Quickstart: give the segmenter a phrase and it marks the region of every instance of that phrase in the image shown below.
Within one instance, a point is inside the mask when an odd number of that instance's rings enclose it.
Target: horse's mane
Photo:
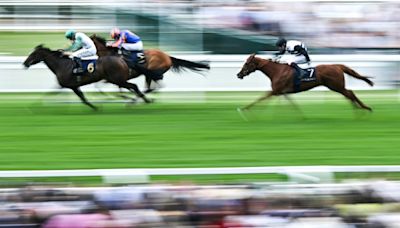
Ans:
[[[107,40],[104,38],[95,34],[94,34],[91,36],[89,37],[94,40],[95,39],[101,43],[105,46],[106,46],[106,44]]]
[[[94,34],[90,36],[91,39],[96,42],[102,44],[100,45],[104,46],[105,49],[109,51],[113,54],[117,54],[118,50],[118,48],[117,47],[107,46],[107,40],[104,38],[95,34]],[[99,47],[98,47],[97,48],[99,51]],[[100,47],[100,48],[104,48],[103,47]],[[105,50],[100,50],[103,51]]]
[[[61,50],[51,50],[50,48],[46,47],[42,44],[41,44],[37,46],[36,45],[35,50],[40,49],[44,51],[49,52],[53,55],[63,58],[69,59],[69,56],[64,54]]]

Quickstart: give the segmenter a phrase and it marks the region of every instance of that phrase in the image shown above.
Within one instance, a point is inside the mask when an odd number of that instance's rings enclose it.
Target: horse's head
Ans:
[[[110,55],[114,55],[118,53],[118,48],[107,46],[107,40],[104,38],[95,34],[94,34],[89,37],[93,40],[93,41],[95,45],[99,56]]]
[[[34,65],[44,60],[44,53],[47,51],[49,51],[49,49],[42,46],[44,45],[41,44],[37,46],[36,46],[32,53],[31,53],[23,63],[23,64],[25,68],[29,68],[32,65]]]
[[[243,79],[244,77],[250,75],[248,74],[252,73],[257,70],[257,65],[258,65],[255,60],[255,55],[257,54],[254,54],[250,55],[242,67],[240,71],[237,75],[237,76],[239,79]]]

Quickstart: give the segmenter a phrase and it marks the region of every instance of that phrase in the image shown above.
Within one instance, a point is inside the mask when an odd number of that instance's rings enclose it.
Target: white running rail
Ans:
[[[314,174],[327,173],[331,174],[338,173],[381,173],[400,172],[400,165],[372,165],[370,166],[283,166],[261,167],[235,167],[213,168],[150,168],[116,169],[91,169],[69,170],[31,170],[9,171],[0,171],[0,178],[18,178],[69,177],[96,176],[103,177],[104,182],[114,183],[147,182],[149,176],[182,175],[211,175],[234,174],[281,174],[291,176],[296,176],[304,180],[308,179],[314,182],[319,182],[320,180],[317,176],[317,179]]]

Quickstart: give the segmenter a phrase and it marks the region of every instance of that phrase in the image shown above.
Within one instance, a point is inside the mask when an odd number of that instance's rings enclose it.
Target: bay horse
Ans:
[[[136,66],[141,68],[139,69],[131,68],[130,74],[130,78],[134,78],[138,77],[143,74],[145,77],[146,85],[147,89],[145,93],[154,91],[150,87],[152,81],[163,79],[164,73],[171,69],[176,72],[180,72],[184,69],[188,69],[195,72],[199,72],[210,69],[209,63],[205,61],[194,62],[177,58],[170,56],[162,51],[157,49],[149,49],[144,51],[146,62],[143,66],[139,64]],[[93,40],[96,47],[98,56],[119,55],[118,52],[119,49],[114,47],[110,47],[106,45],[107,41],[103,38],[94,34],[89,37]]]
[[[325,64],[316,66],[315,70],[316,78],[314,81],[302,82],[297,91],[295,88],[294,79],[295,69],[287,64],[278,63],[270,59],[263,59],[255,56],[255,54],[250,55],[237,75],[240,80],[254,71],[259,70],[267,76],[271,81],[272,91],[268,92],[263,96],[239,110],[247,110],[256,104],[273,96],[284,95],[288,99],[287,94],[305,91],[320,85],[325,86],[331,90],[341,94],[350,100],[355,107],[372,111],[372,109],[359,100],[356,96],[353,91],[345,88],[344,72],[345,73],[353,77],[364,81],[373,87],[373,82],[367,77],[361,75],[352,69],[342,64]]]
[[[126,64],[121,58],[114,56],[107,56],[99,57],[96,63],[96,67],[93,73],[84,72],[78,81],[77,76],[72,73],[74,65],[73,60],[71,59],[61,51],[54,51],[39,44],[23,63],[26,68],[43,61],[52,72],[56,75],[59,85],[64,88],[68,88],[74,91],[75,94],[80,98],[83,103],[95,110],[98,109],[89,102],[88,102],[80,88],[81,86],[104,80],[135,93],[147,103],[151,103],[151,100],[147,99],[143,93],[139,89],[137,85],[126,81],[129,79],[129,70]]]

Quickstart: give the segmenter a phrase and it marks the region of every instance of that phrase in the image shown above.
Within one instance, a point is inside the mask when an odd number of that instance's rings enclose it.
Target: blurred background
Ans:
[[[254,0],[214,1],[201,0],[183,1],[87,1],[2,1],[1,3],[1,22],[0,26],[2,32],[40,32],[45,33],[62,32],[70,28],[88,32],[108,33],[111,28],[116,26],[132,30],[141,35],[148,46],[156,46],[164,50],[197,53],[228,54],[246,54],[254,52],[275,50],[274,44],[278,36],[303,40],[309,47],[312,54],[330,53],[356,53],[360,52],[387,53],[398,53],[400,33],[398,29],[399,25],[399,3],[395,1],[261,1]],[[2,50],[7,44],[7,35],[2,38]]]
[[[0,0],[0,227],[28,227],[63,228],[94,227],[284,227],[365,228],[400,227],[399,167],[400,129],[400,1],[330,0],[269,0],[180,0],[69,0]],[[145,49],[158,48],[172,56],[192,61],[208,60],[211,66],[210,71],[201,75],[191,72],[165,74],[165,86],[158,93],[148,95],[156,101],[151,104],[127,104],[114,96],[118,88],[109,84],[99,83],[82,87],[87,96],[101,110],[94,112],[85,107],[71,91],[60,89],[52,72],[42,63],[25,70],[21,64],[36,45],[43,44],[52,49],[64,48],[68,43],[64,36],[65,31],[71,29],[108,38],[112,27],[131,30],[141,36]],[[257,106],[243,118],[235,110],[254,100],[270,88],[270,83],[262,73],[256,72],[241,81],[235,76],[251,52],[268,59],[276,51],[275,42],[280,37],[303,41],[308,47],[313,65],[337,63],[346,64],[363,75],[371,76],[376,86],[370,87],[361,81],[346,77],[347,88],[354,90],[358,97],[375,110],[372,114],[353,110],[344,97],[322,87],[292,96],[302,111],[295,110],[286,100],[277,98]],[[143,90],[144,78],[133,79]],[[44,93],[61,91],[61,94],[51,96]]]

